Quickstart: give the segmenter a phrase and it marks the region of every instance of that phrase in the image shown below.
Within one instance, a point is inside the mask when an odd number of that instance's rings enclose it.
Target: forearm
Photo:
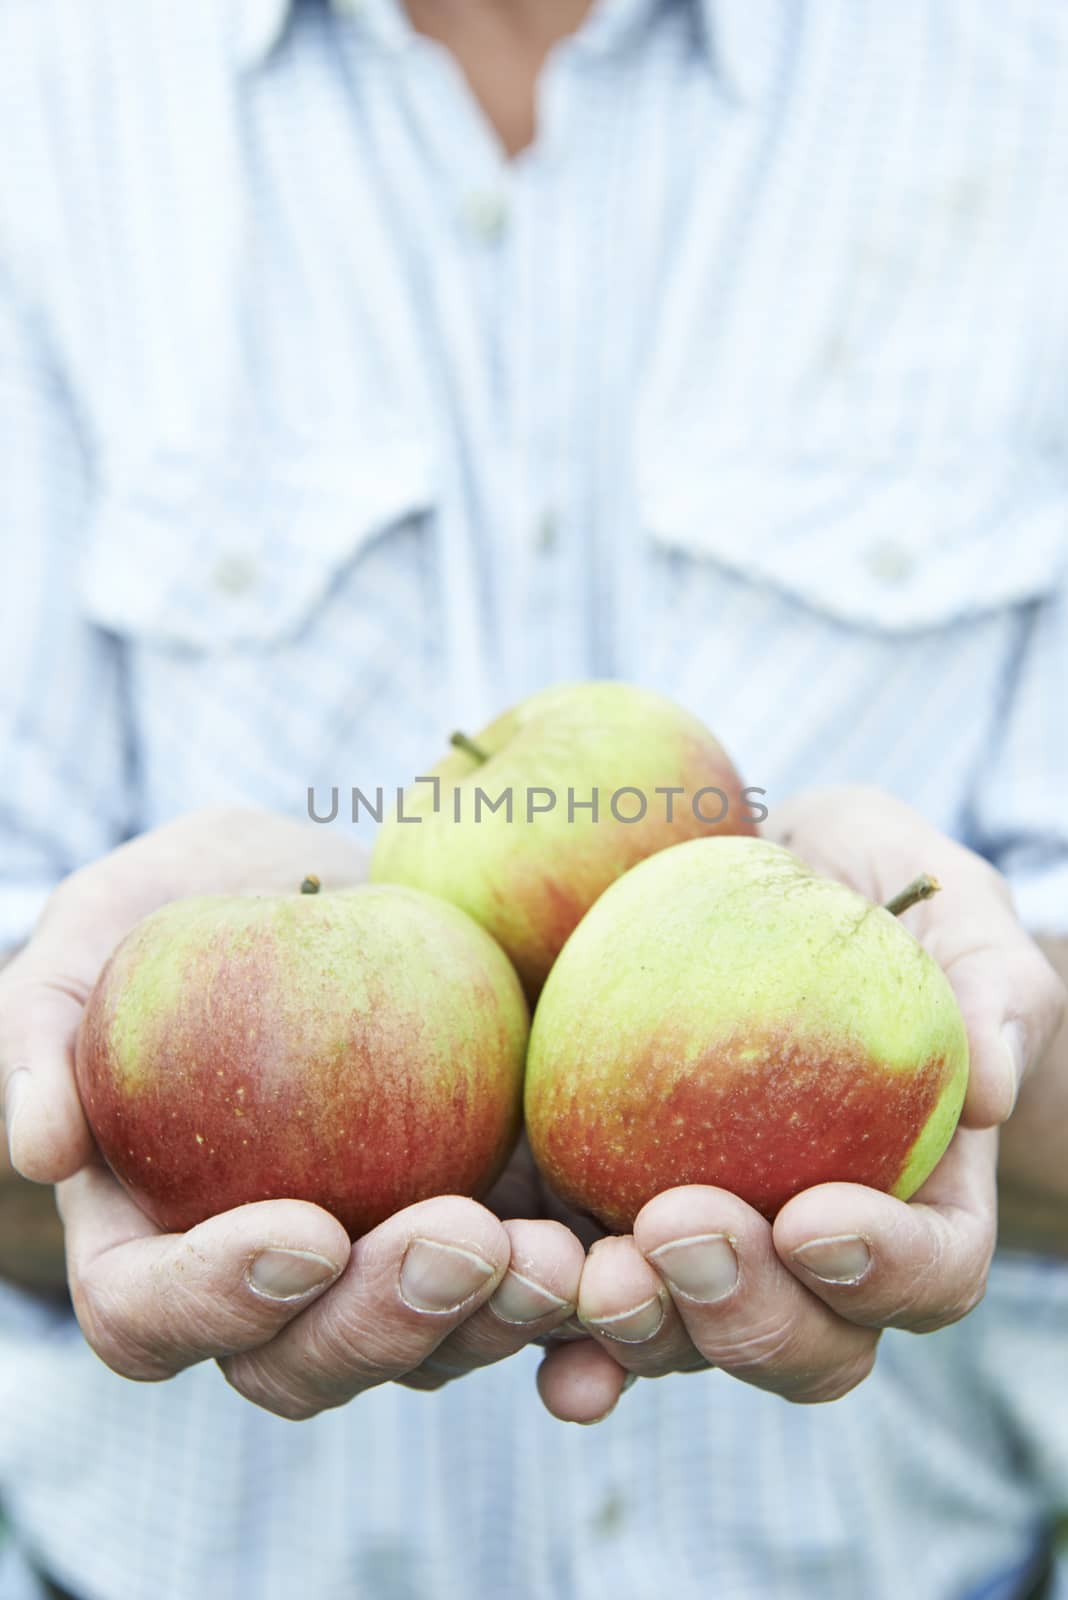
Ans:
[[[1049,1051],[1025,1081],[1016,1110],[1002,1133],[999,1162],[1000,1243],[1003,1247],[1036,1250],[1068,1257],[1068,1040],[1068,1020]],[[1041,939],[1040,944],[1059,975],[1068,982],[1068,939]]]

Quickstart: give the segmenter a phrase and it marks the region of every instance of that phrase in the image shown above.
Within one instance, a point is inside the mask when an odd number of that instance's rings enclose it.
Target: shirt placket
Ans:
[[[597,110],[588,103],[581,61],[568,43],[558,48],[543,69],[538,87],[538,132],[536,142],[515,164],[506,351],[512,485],[509,539],[512,614],[522,619],[523,656],[514,665],[523,694],[549,681],[586,678],[598,672],[596,600],[598,559],[595,529],[599,476],[597,453],[588,448],[599,398],[598,349],[605,335],[603,307],[588,269],[590,180],[597,165]]]
[[[399,136],[407,142],[409,167],[395,171],[398,212],[411,232],[413,292],[430,294],[433,303],[422,308],[443,447],[440,466],[443,488],[439,511],[440,581],[448,650],[447,687],[449,715],[475,727],[514,696],[522,675],[525,576],[514,538],[523,473],[516,446],[515,416],[507,375],[512,365],[507,344],[515,318],[511,302],[515,177],[453,61],[438,44],[408,32],[397,42],[394,78]]]

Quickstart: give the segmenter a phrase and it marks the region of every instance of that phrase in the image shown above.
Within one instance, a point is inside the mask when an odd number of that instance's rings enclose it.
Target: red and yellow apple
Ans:
[[[688,839],[706,835],[754,833],[752,814],[739,778],[723,748],[698,718],[659,694],[620,682],[602,681],[551,687],[518,704],[441,760],[405,797],[402,812],[381,827],[372,858],[372,880],[412,885],[458,905],[488,930],[508,954],[533,1002],[568,935],[606,887],[643,858]],[[504,795],[511,795],[511,807],[487,805]]]
[[[166,905],[139,924],[111,956],[87,1004],[77,1041],[76,1072],[81,1099],[100,1149],[119,1180],[158,1226],[177,1231],[244,1202],[295,1197],[324,1206],[356,1237],[411,1202],[441,1193],[477,1194],[490,1184],[505,1163],[518,1133],[528,1013],[518,980],[499,946],[463,912],[411,889],[365,886],[334,893],[190,898]]]
[[[957,1125],[968,1074],[968,1039],[952,990],[940,968],[892,913],[814,872],[785,849],[760,839],[722,838],[688,842],[640,863],[603,894],[566,943],[540,996],[528,1049],[524,1110],[531,1147],[544,1176],[563,1198],[617,1229],[627,1229],[648,1199],[677,1184],[710,1184],[733,1192],[770,1218],[799,1191],[826,1181],[851,1181],[908,1198],[937,1165]]]

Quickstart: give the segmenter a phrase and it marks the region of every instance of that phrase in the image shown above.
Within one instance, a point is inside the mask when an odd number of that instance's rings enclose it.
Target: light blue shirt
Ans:
[[[507,164],[450,56],[411,31],[396,1],[26,0],[0,9],[0,480],[3,486],[0,716],[0,946],[19,943],[56,880],[127,835],[204,803],[250,802],[303,816],[307,789],[405,783],[441,750],[443,738],[548,681],[618,674],[666,691],[703,715],[770,803],[801,787],[857,778],[890,787],[999,864],[1036,930],[1068,932],[1068,11],[1054,0],[703,0],[604,0],[541,74],[536,145]],[[638,1385],[601,1429],[565,1429],[537,1410],[529,1355],[430,1397],[390,1388],[299,1428],[253,1410],[209,1367],[147,1389],[100,1368],[71,1327],[8,1293],[0,1346],[0,1496],[20,1542],[88,1600],[501,1596],[516,1600],[669,1592],[679,1600],[872,1600],[1009,1594],[1043,1517],[1068,1500],[1067,1281],[1055,1268],[1006,1260],[983,1308],[959,1327],[921,1340],[887,1334],[875,1378],[839,1405],[802,1411],[715,1374]]]

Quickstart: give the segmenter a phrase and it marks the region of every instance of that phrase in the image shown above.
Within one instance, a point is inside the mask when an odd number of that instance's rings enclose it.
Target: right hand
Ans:
[[[81,1108],[73,1072],[74,1041],[83,1008],[107,956],[138,921],[169,900],[200,893],[284,890],[312,868],[333,888],[358,883],[365,877],[363,855],[330,831],[252,811],[197,812],[138,838],[68,878],[51,897],[29,944],[0,975],[0,1070],[11,1162],[27,1179],[54,1184],[65,1228],[68,1279],[76,1314],[89,1344],[110,1367],[131,1379],[160,1380],[209,1357],[218,1361],[229,1382],[251,1401],[287,1418],[306,1418],[388,1380],[429,1389],[509,1355],[561,1325],[574,1312],[584,1256],[579,1239],[561,1222],[538,1217],[502,1220],[473,1200],[452,1196],[424,1200],[398,1213],[354,1244],[334,1217],[314,1204],[285,1199],[252,1203],[213,1217],[184,1234],[164,1234],[141,1212],[101,1161]]]

